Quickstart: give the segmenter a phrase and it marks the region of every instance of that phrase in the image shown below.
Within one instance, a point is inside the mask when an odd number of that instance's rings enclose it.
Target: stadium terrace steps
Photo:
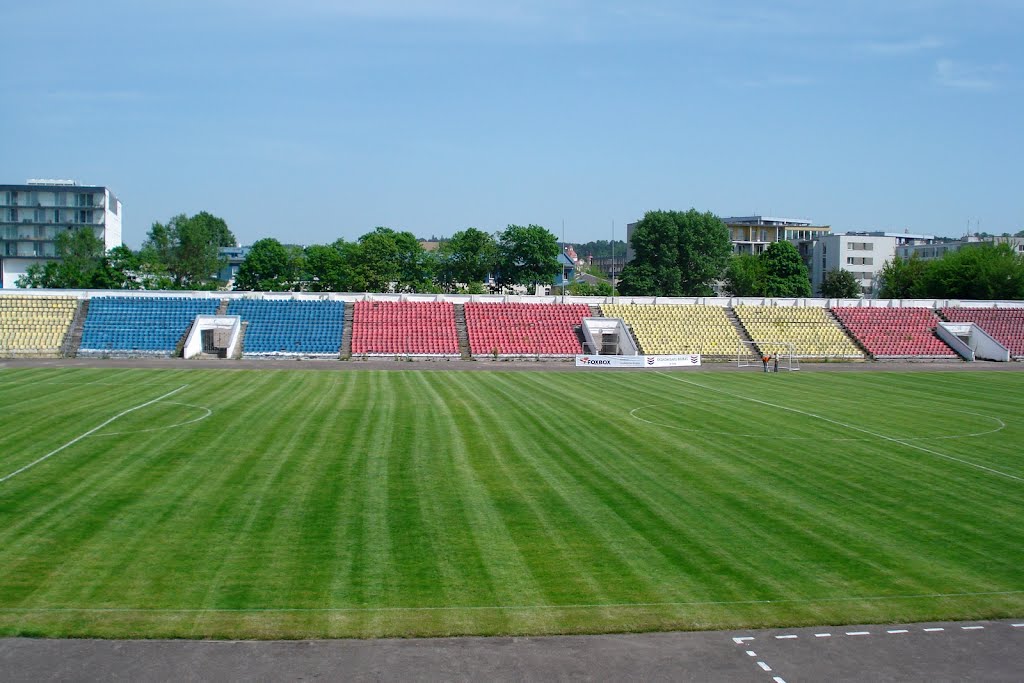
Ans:
[[[227,311],[229,315],[238,315],[242,321],[247,322],[244,355],[337,356],[340,351],[344,327],[345,303],[340,301],[296,299],[243,299],[231,299]]]
[[[354,320],[354,304],[350,303],[344,303],[344,321],[340,354],[340,358],[345,359],[349,359],[352,354],[352,331]]]
[[[61,349],[61,356],[72,358],[77,355],[81,342],[82,336],[84,329],[84,323],[87,316],[89,305],[89,299],[84,299],[79,301],[69,330]]]
[[[974,307],[954,308],[949,307],[939,310],[940,314],[948,321],[956,323],[964,323],[968,322],[976,324],[1002,345],[1009,349],[1011,357],[1018,361],[1024,359],[1024,308],[986,308]]]
[[[239,359],[243,358],[244,352],[244,346],[246,333],[248,326],[248,322],[241,320],[238,339],[235,351],[232,357],[234,359]]]
[[[216,314],[219,315],[226,315],[229,304],[229,299],[225,298],[226,299],[221,299],[220,304],[217,309]]]
[[[380,301],[361,301],[355,303],[352,330],[352,355],[430,355],[455,356],[460,353],[453,304],[449,302]]]
[[[79,355],[151,355],[170,356],[175,352],[177,344],[187,332],[197,315],[213,315],[219,304],[218,299],[194,297],[144,297],[99,296],[91,298],[85,321]]]
[[[574,328],[582,324],[582,319],[590,314],[589,306],[580,304],[486,303],[466,303],[465,310],[470,350],[474,356],[492,355],[507,356],[568,356],[581,352]]]
[[[78,300],[69,296],[35,296],[16,295],[0,297],[0,356],[31,356],[56,357],[60,355],[78,308]]]
[[[468,359],[472,356],[470,348],[466,317],[464,304],[454,304],[453,307],[460,354],[463,359]]]
[[[859,307],[838,307],[831,309],[836,317],[863,347],[876,359],[898,359],[911,358],[934,359],[960,359],[958,355],[935,334],[935,329],[940,320],[932,309],[920,307],[894,308]]]
[[[801,358],[836,358],[846,360],[864,360],[864,354],[825,308],[794,306],[753,306],[740,304],[734,307],[734,311],[751,340],[755,342],[762,354],[773,356],[782,353],[790,353],[790,345],[794,356]]]

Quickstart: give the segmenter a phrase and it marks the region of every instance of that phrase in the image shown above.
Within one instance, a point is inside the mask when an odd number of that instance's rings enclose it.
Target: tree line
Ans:
[[[884,298],[947,298],[977,300],[1010,299],[1024,299],[1024,256],[1007,243],[984,243],[970,244],[933,260],[924,260],[914,256],[909,259],[895,258],[885,263],[879,275],[879,297]]]
[[[276,291],[353,291],[447,293],[483,293],[551,283],[560,270],[558,240],[546,227],[511,225],[494,235],[469,227],[441,241],[436,249],[428,252],[412,233],[379,226],[355,240],[305,246],[286,245],[273,238],[260,239],[251,246],[234,280],[235,290]],[[787,240],[770,244],[761,255],[734,254],[727,226],[714,213],[690,211],[649,211],[635,227],[631,238],[635,256],[623,269],[617,292],[629,296],[713,296],[717,284],[733,296],[808,297],[813,295],[808,270],[796,248]],[[216,277],[226,264],[218,249],[238,245],[225,221],[204,211],[193,216],[177,215],[165,223],[155,222],[138,252],[122,245],[104,253],[104,243],[88,228],[64,232],[57,238],[57,261],[33,265],[17,283],[19,287],[133,289],[218,289],[226,285]],[[885,264],[879,276],[881,298],[1024,299],[1024,257],[1006,243],[970,245],[932,261],[894,258]],[[818,295],[830,298],[860,297],[860,286],[850,271],[835,269],[826,273]],[[613,295],[612,283],[577,281],[566,287],[563,293],[579,295]],[[611,244],[600,241],[580,246],[599,252]]]
[[[485,294],[491,281],[496,292],[519,285],[549,284],[561,270],[558,239],[542,225],[511,225],[494,235],[470,227],[441,242],[436,250],[427,251],[412,233],[380,226],[353,241],[339,239],[331,243],[306,246],[287,245],[272,237],[259,240],[250,247],[233,282],[234,290],[283,291],[465,292]],[[59,260],[32,265],[18,281],[18,287],[191,290],[219,289],[227,285],[217,275],[228,264],[219,248],[238,244],[224,220],[204,212],[191,217],[179,214],[166,223],[154,223],[138,252],[122,245],[105,252],[103,241],[87,228],[59,234],[55,244]],[[576,289],[587,289],[583,282]]]

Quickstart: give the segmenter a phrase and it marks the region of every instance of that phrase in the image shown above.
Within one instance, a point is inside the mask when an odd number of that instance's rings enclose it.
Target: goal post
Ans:
[[[765,356],[770,357],[771,370],[775,368],[775,361],[777,360],[779,370],[794,371],[799,370],[799,360],[797,356],[794,343],[781,341],[764,341],[760,340],[746,341],[741,340],[738,345],[736,355],[737,367],[755,367],[763,369]]]

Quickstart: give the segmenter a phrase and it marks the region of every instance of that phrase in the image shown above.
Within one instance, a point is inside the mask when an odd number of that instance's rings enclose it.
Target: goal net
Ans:
[[[769,370],[774,370],[776,361],[779,370],[794,371],[799,370],[799,360],[796,354],[795,345],[790,342],[753,340],[755,341],[740,341],[737,350],[736,357],[737,367],[751,367],[764,368],[764,358],[768,357]]]

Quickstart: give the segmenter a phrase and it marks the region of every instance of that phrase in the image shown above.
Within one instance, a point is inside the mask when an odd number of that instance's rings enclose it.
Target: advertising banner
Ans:
[[[699,354],[689,354],[687,355],[666,355],[658,356],[652,355],[646,356],[642,355],[632,356],[604,355],[575,355],[575,365],[579,367],[604,368],[631,368],[688,367],[701,366],[701,358]]]
[[[701,356],[698,354],[688,354],[686,355],[674,355],[646,356],[646,363],[647,367],[692,367],[701,365]]]

